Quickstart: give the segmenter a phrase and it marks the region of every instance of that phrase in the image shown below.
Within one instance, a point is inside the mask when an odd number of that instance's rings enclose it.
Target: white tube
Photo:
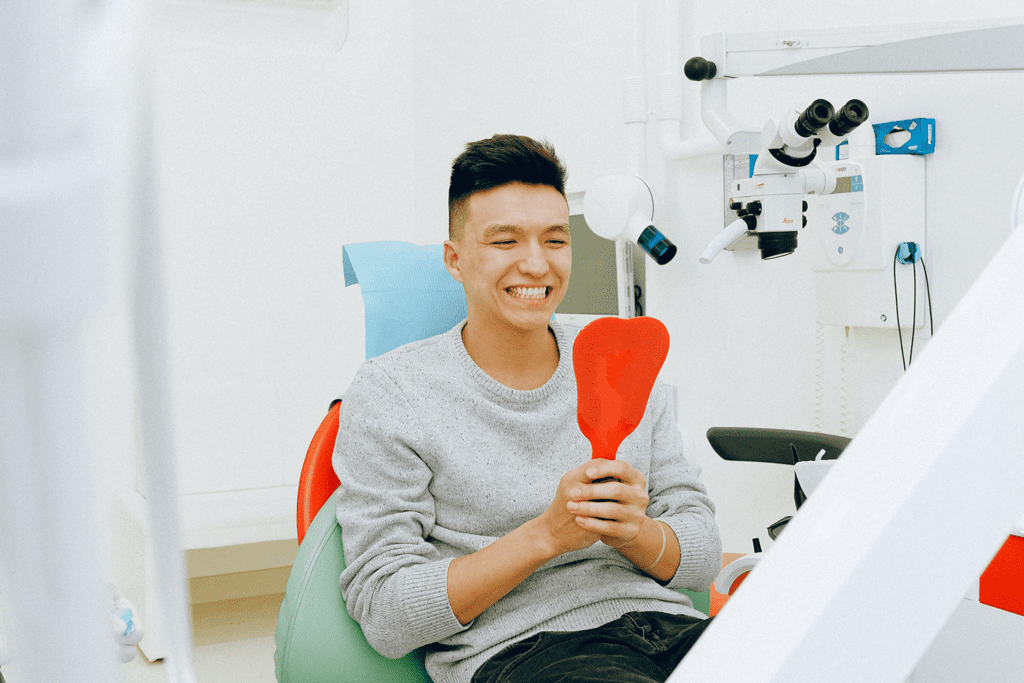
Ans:
[[[720,232],[704,251],[699,258],[700,263],[705,264],[709,263],[722,251],[733,242],[743,236],[748,228],[746,222],[742,219],[737,219]]]
[[[759,152],[761,145],[761,132],[741,124],[728,110],[727,91],[727,80],[720,78],[710,79],[701,83],[701,113],[703,122],[711,132],[726,148],[726,152],[736,154],[747,154]]]
[[[657,109],[659,142],[665,156],[676,161],[712,154],[723,154],[724,146],[713,138],[705,135],[694,139],[682,140],[682,117],[683,78],[680,73],[681,23],[680,19],[682,0],[665,0],[662,4],[664,15],[661,20],[660,42],[661,60],[661,73],[657,79]]]
[[[680,125],[679,121],[663,120],[659,122],[659,137],[662,150],[666,157],[675,161],[680,161],[697,157],[711,155],[724,155],[724,147],[719,141],[709,136],[703,136],[699,138],[687,140],[680,140]]]
[[[628,39],[629,64],[624,85],[624,117],[626,128],[627,174],[645,177],[647,170],[647,155],[646,124],[648,116],[646,101],[646,90],[647,86],[645,65],[646,53],[646,16],[644,0],[634,0],[631,6]]]
[[[1022,207],[1024,203],[1024,175],[1022,175],[1014,194],[1011,210],[1011,220],[1010,227],[1011,233],[1021,225],[1020,220],[1020,215]]]

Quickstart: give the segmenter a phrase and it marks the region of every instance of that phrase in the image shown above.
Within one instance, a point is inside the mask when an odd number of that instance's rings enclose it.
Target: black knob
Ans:
[[[754,216],[760,215],[762,210],[762,205],[760,201],[754,201],[746,204],[746,210],[747,214]]]
[[[715,64],[699,56],[689,59],[684,65],[684,74],[689,80],[694,81],[710,80],[716,75],[717,69]]]

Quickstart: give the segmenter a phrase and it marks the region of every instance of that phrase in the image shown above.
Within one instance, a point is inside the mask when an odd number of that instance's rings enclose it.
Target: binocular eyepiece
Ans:
[[[808,138],[812,136],[827,125],[834,116],[834,109],[829,101],[822,99],[817,99],[808,106],[798,117],[794,124],[794,128],[797,134],[804,138]]]
[[[851,99],[836,113],[831,103],[823,99],[818,99],[813,102],[798,116],[794,126],[795,132],[802,137],[808,138],[814,135],[827,125],[830,132],[839,137],[847,135],[867,120],[869,113],[867,105],[863,101],[856,99]]]
[[[858,99],[851,99],[839,111],[829,124],[829,130],[834,134],[838,136],[843,136],[847,135],[868,119],[869,113],[867,105],[862,101]]]

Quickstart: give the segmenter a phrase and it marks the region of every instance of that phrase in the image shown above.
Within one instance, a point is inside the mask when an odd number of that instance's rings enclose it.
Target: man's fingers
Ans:
[[[629,485],[637,485],[646,486],[646,480],[642,474],[626,462],[619,460],[598,459],[592,461],[585,469],[585,473],[592,483],[608,478],[615,479]]]

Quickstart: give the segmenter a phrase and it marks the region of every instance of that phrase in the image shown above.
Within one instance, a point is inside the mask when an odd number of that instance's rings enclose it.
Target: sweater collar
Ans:
[[[503,384],[492,378],[479,367],[468,353],[462,340],[462,330],[468,320],[464,319],[448,333],[450,345],[459,363],[473,380],[482,390],[500,400],[520,404],[529,403],[545,399],[558,393],[571,391],[575,395],[575,379],[572,366],[572,347],[578,328],[553,321],[549,321],[549,328],[554,334],[559,351],[559,362],[555,372],[544,385],[536,389],[527,391],[514,389]]]

